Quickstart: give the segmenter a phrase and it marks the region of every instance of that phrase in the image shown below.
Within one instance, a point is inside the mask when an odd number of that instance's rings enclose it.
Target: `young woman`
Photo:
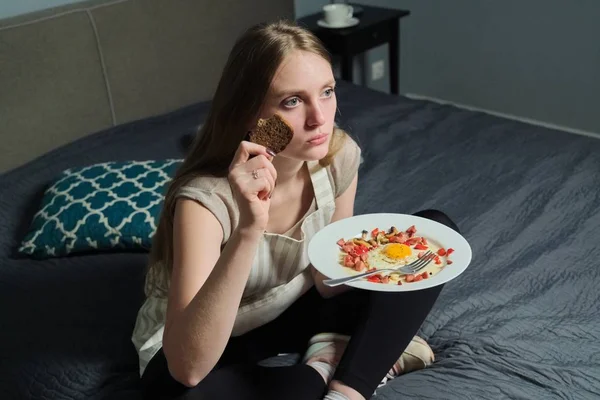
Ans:
[[[439,295],[442,286],[427,290],[401,293],[385,293],[323,286],[324,277],[307,262],[307,244],[315,233],[331,222],[352,216],[357,185],[360,150],[355,141],[334,124],[337,103],[330,56],[313,34],[287,21],[254,26],[237,41],[225,67],[201,132],[169,187],[153,244],[146,288],[147,300],[140,309],[132,338],[139,354],[142,391],[145,399],[287,399],[368,399],[384,380],[430,364],[434,354],[424,340],[414,336]],[[294,134],[290,144],[277,155],[265,147],[247,142],[247,133],[260,118],[267,118],[278,112],[293,126]],[[256,364],[265,358],[291,352],[304,353],[303,360],[294,366],[264,367]],[[457,228],[442,212],[429,210],[418,214]]]

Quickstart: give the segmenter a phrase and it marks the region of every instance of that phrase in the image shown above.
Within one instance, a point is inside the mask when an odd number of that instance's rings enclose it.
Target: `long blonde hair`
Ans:
[[[177,191],[195,177],[201,175],[223,177],[227,175],[229,166],[239,144],[245,138],[248,127],[255,124],[268,92],[275,73],[286,56],[296,50],[311,52],[322,57],[331,64],[331,57],[321,42],[310,32],[289,21],[283,20],[275,22],[259,24],[246,31],[235,43],[224,68],[214,96],[205,122],[196,136],[191,148],[172,180],[166,193],[163,206],[150,252],[148,273],[145,290],[147,295],[154,294],[165,296],[172,268],[173,254],[173,218]],[[327,156],[319,161],[322,166],[329,165],[337,151],[342,147],[347,134],[342,130],[335,127]]]

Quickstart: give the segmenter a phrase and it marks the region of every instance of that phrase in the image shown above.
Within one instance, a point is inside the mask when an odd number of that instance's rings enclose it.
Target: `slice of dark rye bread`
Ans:
[[[276,153],[276,154],[282,152],[290,142],[293,136],[293,129],[285,119],[278,114],[274,114],[272,117],[265,119],[259,119],[256,126],[249,134],[249,138],[251,142],[262,145]]]

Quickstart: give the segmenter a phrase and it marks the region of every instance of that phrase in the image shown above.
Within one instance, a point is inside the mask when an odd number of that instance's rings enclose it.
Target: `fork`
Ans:
[[[390,271],[390,273],[395,272],[399,272],[403,274],[413,274],[423,269],[435,258],[435,254],[428,250],[421,258],[401,267],[380,269],[375,270],[347,277],[324,280],[323,283],[328,286],[332,287],[351,282],[378,273]]]

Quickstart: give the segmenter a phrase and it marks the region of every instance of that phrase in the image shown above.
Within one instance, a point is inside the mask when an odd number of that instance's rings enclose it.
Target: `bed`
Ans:
[[[600,140],[530,125],[448,105],[388,95],[340,81],[338,95],[340,114],[338,123],[351,133],[363,150],[355,214],[385,211],[411,213],[424,208],[442,209],[456,221],[475,253],[470,267],[459,278],[447,284],[420,332],[433,347],[437,359],[432,367],[397,378],[378,390],[375,399],[600,399],[600,262]],[[118,96],[118,83],[113,82],[112,113],[106,103],[101,109],[109,118],[84,124],[83,117],[67,127],[68,133],[54,139],[54,149],[12,140],[17,149],[2,154],[12,163],[0,177],[0,391],[3,399],[139,399],[137,356],[130,339],[136,314],[143,299],[142,285],[147,251],[90,252],[40,260],[17,252],[48,186],[65,169],[112,161],[179,159],[185,155],[185,144],[205,118],[210,103],[209,88],[196,99],[185,88],[165,101],[129,107]],[[98,3],[84,3],[79,7],[52,11],[51,15],[92,15]],[[289,2],[280,9],[257,14],[256,18],[281,16],[292,11]],[[297,362],[298,354],[265,360],[266,366]],[[150,1],[129,16],[138,18],[142,9],[149,15],[157,3]],[[21,137],[34,137],[37,118],[22,130]],[[45,13],[22,27],[53,22]],[[66,128],[72,116],[50,109],[40,111],[60,115]],[[135,7],[127,1],[109,3],[115,7]],[[84,107],[93,107],[97,97],[88,96]],[[219,76],[215,67],[204,84]],[[231,2],[235,10],[244,11],[244,6]],[[117,15],[125,19],[128,11],[122,8]],[[8,138],[7,124],[0,139]],[[194,7],[190,1],[176,7]],[[59,132],[56,124],[47,128]]]

